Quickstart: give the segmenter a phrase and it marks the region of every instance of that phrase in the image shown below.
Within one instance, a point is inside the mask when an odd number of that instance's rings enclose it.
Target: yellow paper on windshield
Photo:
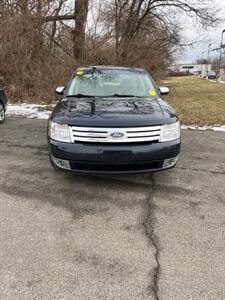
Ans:
[[[82,76],[84,73],[84,71],[82,70],[78,70],[76,73],[77,76]]]
[[[148,92],[150,96],[156,96],[156,92],[153,90],[149,90],[149,92]]]

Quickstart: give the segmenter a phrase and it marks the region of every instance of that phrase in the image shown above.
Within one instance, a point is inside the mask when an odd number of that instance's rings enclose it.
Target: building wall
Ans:
[[[198,72],[204,76],[206,76],[207,72],[212,70],[212,65],[210,64],[178,64],[170,67],[170,70],[174,72],[190,72],[188,73],[195,74],[193,73]]]

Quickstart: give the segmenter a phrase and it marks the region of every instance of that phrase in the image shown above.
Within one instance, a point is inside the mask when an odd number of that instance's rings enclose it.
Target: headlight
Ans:
[[[54,140],[58,141],[71,143],[71,140],[69,126],[65,124],[60,124],[50,121],[49,122],[49,137]]]
[[[180,123],[178,122],[170,124],[166,124],[161,127],[160,138],[160,142],[163,142],[175,140],[180,138]]]

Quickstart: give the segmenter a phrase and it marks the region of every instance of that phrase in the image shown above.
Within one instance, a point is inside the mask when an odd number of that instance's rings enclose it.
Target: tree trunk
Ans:
[[[28,0],[18,0],[18,4],[17,4],[19,8],[22,13],[22,14],[26,15],[28,11]]]
[[[72,33],[73,47],[74,58],[78,61],[82,61],[84,57],[85,39],[85,27],[87,19],[88,11],[88,0],[75,0],[75,28]]]

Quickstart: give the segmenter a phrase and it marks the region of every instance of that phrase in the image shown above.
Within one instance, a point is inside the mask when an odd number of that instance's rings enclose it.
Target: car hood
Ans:
[[[57,105],[53,112],[51,119],[53,121],[61,124],[65,124],[81,126],[88,126],[93,127],[97,126],[106,127],[122,127],[139,126],[158,125],[175,122],[177,117],[174,111],[168,103],[159,98],[149,99],[151,98],[71,98],[69,99],[62,99]]]

